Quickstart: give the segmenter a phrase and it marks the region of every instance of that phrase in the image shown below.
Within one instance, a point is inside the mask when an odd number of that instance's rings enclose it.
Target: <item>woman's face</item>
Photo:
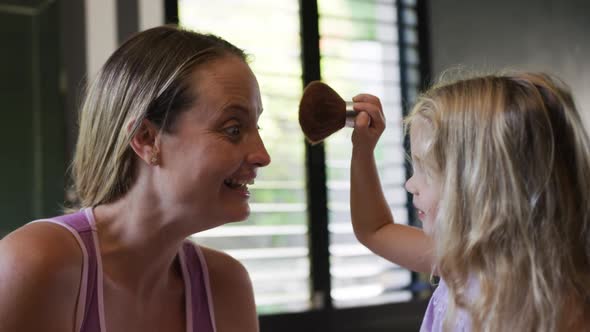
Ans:
[[[430,127],[423,119],[415,119],[412,123],[410,131],[411,151],[412,157],[413,173],[410,179],[406,183],[406,188],[413,196],[413,203],[416,210],[417,214],[423,225],[423,229],[428,235],[433,235],[434,225],[438,211],[438,207],[440,199],[441,186],[437,175],[432,174],[426,166],[424,157],[428,151],[430,135],[429,137]]]
[[[196,218],[195,222],[204,230],[228,222],[243,220],[247,218],[250,212],[248,201],[250,196],[248,185],[254,183],[259,168],[270,164],[270,158],[260,137],[257,123],[262,111],[261,99],[257,80],[247,64],[236,56],[225,56],[195,70],[192,75],[191,93],[197,97],[190,109],[180,114],[172,128],[172,132],[162,134],[160,144],[160,165],[157,169],[162,204],[168,207],[174,215],[180,210],[183,217]]]

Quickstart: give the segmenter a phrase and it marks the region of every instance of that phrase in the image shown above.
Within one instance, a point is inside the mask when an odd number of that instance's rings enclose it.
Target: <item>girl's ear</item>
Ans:
[[[147,163],[153,165],[157,165],[159,162],[159,129],[150,121],[144,118],[137,127],[137,128],[130,141],[130,145],[138,157]],[[127,129],[130,133],[136,125],[135,120],[129,122]]]

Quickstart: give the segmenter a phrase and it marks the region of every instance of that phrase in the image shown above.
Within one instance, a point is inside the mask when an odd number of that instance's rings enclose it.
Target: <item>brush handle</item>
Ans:
[[[357,113],[357,112],[353,110],[353,102],[346,102],[346,110],[345,127],[354,128],[355,126],[355,120]]]

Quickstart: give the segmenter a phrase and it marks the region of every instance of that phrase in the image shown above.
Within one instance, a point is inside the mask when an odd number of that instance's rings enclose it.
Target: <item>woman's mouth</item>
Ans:
[[[238,191],[247,196],[251,195],[250,194],[248,190],[248,185],[251,185],[255,183],[254,178],[244,179],[239,179],[232,178],[224,180],[224,184],[230,189]]]

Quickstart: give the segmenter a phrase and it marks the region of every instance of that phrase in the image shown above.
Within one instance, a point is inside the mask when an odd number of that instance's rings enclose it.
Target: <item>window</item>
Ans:
[[[259,81],[265,111],[260,120],[261,133],[273,162],[261,171],[255,185],[251,187],[251,216],[247,222],[226,225],[194,235],[198,243],[223,250],[240,260],[247,268],[253,281],[258,311],[262,321],[291,313],[317,326],[319,313],[335,309],[340,312],[394,303],[416,303],[414,274],[376,256],[358,243],[352,232],[349,207],[350,129],[344,129],[330,137],[325,143],[313,147],[306,144],[298,123],[298,105],[305,82],[320,78],[349,100],[359,92],[373,93],[381,98],[387,118],[387,128],[376,149],[376,156],[384,191],[398,223],[408,223],[413,219],[404,187],[407,169],[402,128],[402,101],[411,102],[418,89],[421,65],[418,56],[417,10],[415,1],[373,0],[248,0],[177,0],[175,9],[180,25],[194,30],[214,33],[243,48],[251,55],[251,66]],[[322,331],[336,330],[333,323],[328,323]],[[420,318],[424,306],[421,300],[416,316]]]
[[[371,93],[380,97],[387,120],[387,129],[382,136],[375,152],[376,159],[384,191],[397,222],[407,224],[406,195],[403,185],[406,178],[403,144],[401,94],[396,5],[392,1],[318,0],[319,12],[321,75],[323,80],[349,99],[361,92]],[[350,130],[342,130],[326,140],[326,156],[330,241],[330,253],[332,286],[331,293],[335,306],[353,306],[409,300],[412,294],[406,288],[411,282],[411,273],[373,254],[356,240],[352,231],[349,206],[351,145]]]
[[[181,0],[177,3],[180,25],[199,31],[212,32],[245,49],[251,56],[251,66],[258,79],[265,111],[260,119],[261,135],[273,160],[271,165],[260,171],[255,185],[251,186],[251,216],[247,222],[228,225],[196,235],[198,243],[222,249],[241,261],[248,269],[254,285],[259,313],[266,313],[306,310],[310,308],[309,295],[310,274],[307,239],[307,215],[305,199],[305,152],[304,139],[299,128],[297,110],[302,88],[301,43],[299,33],[299,7],[296,1],[255,0],[249,1],[237,1]]]

